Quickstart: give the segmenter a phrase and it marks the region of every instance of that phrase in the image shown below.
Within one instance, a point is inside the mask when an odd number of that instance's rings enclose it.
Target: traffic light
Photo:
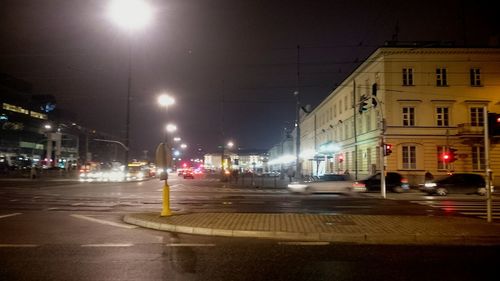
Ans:
[[[392,144],[384,144],[383,150],[384,154],[384,156],[389,156],[392,152]]]
[[[448,152],[445,152],[441,153],[440,157],[441,161],[448,163],[450,160],[450,153]]]
[[[358,111],[361,115],[364,111],[367,111],[367,105],[368,105],[366,101],[367,100],[363,100],[359,103],[359,107]]]
[[[448,162],[451,163],[456,161],[457,159],[456,151],[458,150],[452,147],[450,147],[449,150],[449,158]]]
[[[489,136],[491,137],[500,136],[500,114],[494,113],[488,113],[488,128]]]
[[[339,163],[342,163],[344,159],[344,158],[343,154],[339,154],[338,159]]]

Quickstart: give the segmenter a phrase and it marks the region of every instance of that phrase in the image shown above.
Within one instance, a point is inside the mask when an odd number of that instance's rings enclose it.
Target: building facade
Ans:
[[[466,48],[384,47],[378,49],[313,110],[301,120],[301,157],[303,174],[317,175],[348,172],[358,179],[380,171],[382,159],[387,170],[402,173],[413,184],[421,183],[427,171],[438,177],[443,176],[450,172],[467,172],[484,174],[486,166],[484,144],[485,111],[500,113],[500,48]],[[497,138],[491,138],[489,153],[489,163],[494,175],[500,175],[500,146]],[[381,141],[392,146],[392,153],[384,158],[380,148]],[[443,160],[443,153],[455,151],[456,161]],[[497,184],[500,177],[493,178]]]

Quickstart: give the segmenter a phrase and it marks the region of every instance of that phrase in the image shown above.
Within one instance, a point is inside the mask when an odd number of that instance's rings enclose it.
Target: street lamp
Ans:
[[[187,148],[187,144],[183,144],[185,143],[181,144],[180,146],[182,149],[186,149]]]
[[[130,125],[130,112],[131,90],[131,64],[132,50],[131,33],[144,27],[151,21],[153,12],[152,9],[148,3],[142,0],[112,0],[108,7],[108,16],[115,24],[123,28],[128,32],[128,76],[127,90],[126,111],[126,130],[125,145],[127,149],[125,152],[125,168],[127,171],[128,165],[129,153],[130,149],[129,145]]]
[[[175,142],[180,142],[181,140],[181,138],[179,137],[174,137],[173,140]]]
[[[111,20],[116,24],[129,31],[140,29],[147,25],[151,21],[152,17],[152,10],[149,4],[142,0],[114,0],[109,3],[108,9],[108,13]]]
[[[161,94],[158,98],[158,103],[160,106],[168,108],[170,106],[174,104],[175,104],[175,99],[172,97],[166,94]]]
[[[169,133],[172,133],[176,131],[177,130],[177,126],[174,124],[168,123],[170,124],[167,124],[165,128],[167,129],[165,130]]]

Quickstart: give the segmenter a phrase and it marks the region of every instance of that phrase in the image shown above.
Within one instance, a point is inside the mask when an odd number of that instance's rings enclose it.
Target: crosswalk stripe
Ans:
[[[5,218],[15,216],[23,214],[21,213],[11,213],[13,214],[9,214],[0,216],[0,220],[2,218]]]
[[[485,201],[448,201],[444,202],[438,201],[410,201],[413,203],[429,206],[433,208],[437,208],[445,210],[452,210],[457,212],[462,215],[473,216],[480,218],[486,218],[487,212],[487,207]],[[500,202],[496,201],[492,205],[492,218],[496,220],[500,219]]]
[[[32,244],[0,244],[0,248],[24,248],[33,247],[37,247],[40,245]]]

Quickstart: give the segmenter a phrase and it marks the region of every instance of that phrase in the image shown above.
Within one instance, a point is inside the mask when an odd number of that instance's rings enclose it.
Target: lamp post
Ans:
[[[300,152],[300,147],[301,143],[300,138],[301,137],[300,132],[300,110],[301,106],[300,105],[299,92],[295,90],[294,94],[296,98],[296,118],[295,122],[296,132],[296,149],[295,153],[296,163],[296,170],[295,177],[300,180],[301,176]]]
[[[114,0],[109,3],[108,10],[108,16],[114,23],[124,29],[128,34],[128,74],[126,108],[126,122],[125,131],[126,129],[125,146],[128,148],[125,152],[125,170],[128,170],[129,151],[130,119],[130,110],[132,74],[132,69],[131,65],[132,59],[132,33],[135,31],[145,27],[151,20],[152,16],[152,10],[148,3],[142,0]]]

